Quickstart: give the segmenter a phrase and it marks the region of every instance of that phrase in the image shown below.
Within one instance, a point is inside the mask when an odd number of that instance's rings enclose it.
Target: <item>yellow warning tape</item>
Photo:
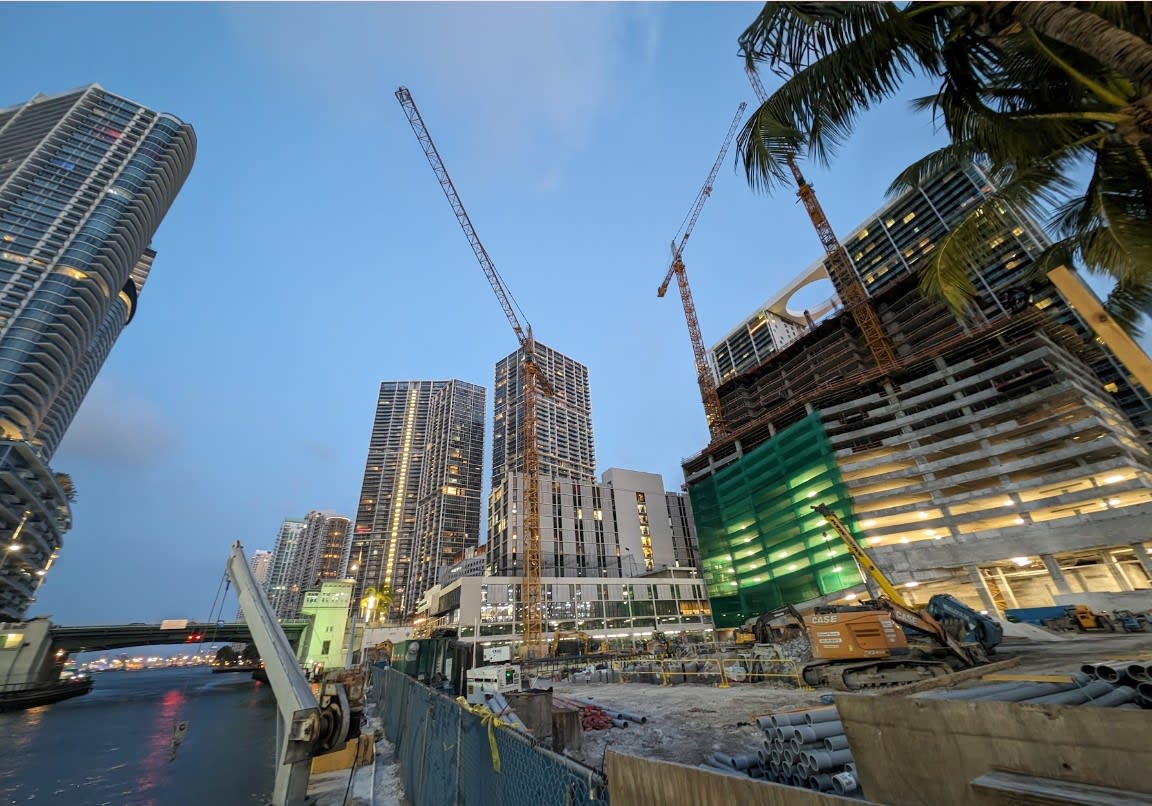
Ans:
[[[502,720],[493,713],[485,704],[469,704],[463,696],[455,698],[457,702],[467,711],[480,717],[482,724],[487,727],[493,768],[498,774],[501,770],[501,762],[495,737],[495,727],[511,727],[511,723]]]

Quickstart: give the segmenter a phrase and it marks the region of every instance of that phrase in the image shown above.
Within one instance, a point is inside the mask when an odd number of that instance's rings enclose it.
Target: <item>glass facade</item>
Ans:
[[[0,475],[17,476],[59,492],[49,461],[125,325],[130,321],[155,256],[149,243],[192,168],[196,142],[191,126],[91,85],[52,97],[39,95],[22,104],[0,110],[0,443],[22,448],[0,453],[21,466],[0,464]],[[66,498],[62,508],[26,494],[2,497],[0,529],[16,545],[0,572],[0,621],[21,619],[61,546],[62,528],[70,519]]]
[[[701,554],[701,572],[709,592],[717,627],[738,627],[749,618],[785,605],[832,594],[862,582],[852,557],[825,520],[810,508],[817,503],[827,503],[855,534],[856,530],[845,485],[819,415],[812,413],[745,454],[740,460],[689,487]]]

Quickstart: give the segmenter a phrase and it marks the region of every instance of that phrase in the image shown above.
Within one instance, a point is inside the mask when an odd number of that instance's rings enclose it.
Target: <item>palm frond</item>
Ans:
[[[778,186],[788,186],[792,178],[787,166],[788,158],[798,159],[803,149],[804,139],[803,133],[774,119],[766,108],[762,106],[756,110],[739,133],[737,139],[737,159],[742,162],[749,185],[755,190],[768,193]]]
[[[975,162],[983,157],[983,153],[977,147],[965,142],[959,142],[946,145],[924,156],[907,167],[892,181],[886,193],[889,197],[895,197],[922,186],[929,179],[957,166]]]
[[[1058,205],[1065,200],[1072,184],[1066,177],[1042,169],[1033,172],[1011,174],[1003,171],[997,178],[1003,183],[970,209],[937,244],[920,271],[920,290],[925,296],[943,301],[955,314],[963,316],[976,293],[970,272],[975,268],[985,266],[997,259],[996,249],[1004,243],[1007,234],[1018,225],[1021,214],[1034,217],[1041,209]]]
[[[873,30],[900,13],[895,3],[797,3],[767,2],[753,22],[737,40],[748,67],[763,61],[775,74],[785,77],[857,40],[868,37]]]
[[[1147,316],[1152,315],[1152,284],[1137,284],[1132,286],[1117,285],[1110,293],[1104,303],[1104,307],[1112,317],[1133,339],[1140,338],[1143,334],[1142,322]]]

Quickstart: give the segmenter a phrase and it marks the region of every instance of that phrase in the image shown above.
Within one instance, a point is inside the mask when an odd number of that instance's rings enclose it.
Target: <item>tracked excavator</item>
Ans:
[[[749,625],[757,640],[752,654],[762,664],[785,660],[797,663],[805,683],[847,691],[904,684],[946,675],[954,671],[986,663],[1002,638],[1001,625],[949,595],[936,595],[924,609],[910,606],[846,528],[842,521],[824,504],[814,506],[840,536],[861,567],[883,592],[875,599],[852,605],[819,606],[803,614],[791,605],[760,616]]]

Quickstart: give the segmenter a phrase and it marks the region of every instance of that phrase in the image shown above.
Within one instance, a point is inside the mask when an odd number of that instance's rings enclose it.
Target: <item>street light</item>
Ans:
[[[635,644],[634,621],[632,603],[632,585],[622,586],[623,595],[628,606],[629,624],[631,641],[633,653],[635,653],[636,646]]]

